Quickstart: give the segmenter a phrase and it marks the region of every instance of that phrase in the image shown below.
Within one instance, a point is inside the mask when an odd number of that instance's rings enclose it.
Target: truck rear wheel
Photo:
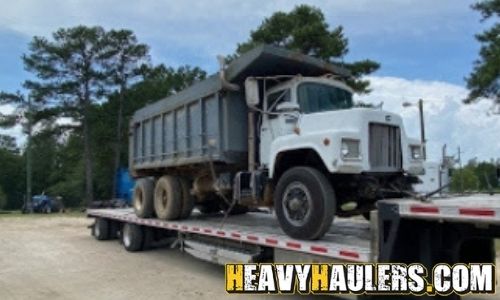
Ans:
[[[179,219],[185,219],[189,217],[194,207],[194,197],[190,194],[189,183],[186,179],[183,178],[179,178],[179,182],[181,187],[182,197],[182,202],[180,215]]]
[[[154,208],[158,218],[166,220],[173,220],[179,218],[181,213],[182,205],[182,190],[181,185],[178,179],[172,176],[167,175],[163,176],[157,181],[154,194]]]
[[[93,234],[96,240],[108,240],[110,237],[109,233],[110,229],[110,223],[108,220],[101,218],[96,218],[95,221],[93,228]]]
[[[140,225],[129,223],[125,223],[122,230],[121,237],[123,245],[126,250],[130,252],[134,252],[142,250],[144,242],[144,232]]]
[[[148,218],[153,216],[154,209],[153,206],[154,181],[149,178],[142,178],[137,181],[134,188],[133,199],[133,205],[134,211],[137,216],[141,218]]]
[[[331,225],[335,212],[335,199],[334,190],[324,174],[314,168],[308,167],[294,167],[285,172],[280,179],[277,185],[274,195],[274,205],[278,220],[282,228],[286,234],[293,238],[309,240],[313,240],[321,238]]]

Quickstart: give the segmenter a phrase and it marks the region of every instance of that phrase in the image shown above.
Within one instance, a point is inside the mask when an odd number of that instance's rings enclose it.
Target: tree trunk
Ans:
[[[125,87],[122,85],[120,89],[118,101],[119,101],[117,120],[117,125],[115,145],[115,151],[113,175],[112,196],[113,199],[116,195],[117,185],[118,185],[117,178],[117,172],[120,166],[121,160],[121,140],[122,134],[123,112],[123,107],[124,95]]]
[[[93,200],[93,179],[92,156],[90,134],[89,122],[88,118],[89,112],[89,106],[88,102],[84,104],[83,126],[84,144],[84,151],[85,173],[85,198],[87,206],[89,206]]]

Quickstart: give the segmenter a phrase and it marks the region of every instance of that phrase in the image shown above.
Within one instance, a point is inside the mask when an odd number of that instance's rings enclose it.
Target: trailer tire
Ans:
[[[100,218],[96,218],[95,221],[93,228],[93,234],[96,240],[100,240],[100,241],[104,240],[108,240],[110,238],[109,234],[110,228],[110,222],[106,219]]]
[[[293,167],[285,172],[279,180],[277,186],[274,196],[274,206],[279,223],[286,234],[293,238],[308,240],[314,240],[322,237],[331,225],[335,214],[336,203],[334,191],[330,183],[324,174],[317,170],[311,167]]]
[[[133,205],[134,211],[137,217],[144,218],[149,218],[153,216],[154,210],[153,196],[154,190],[154,181],[149,178],[140,178],[136,183],[134,188],[133,197]]]
[[[122,229],[121,235],[121,239],[124,247],[127,251],[131,252],[135,252],[139,251],[143,249],[144,241],[144,231],[142,227],[136,224],[129,223],[125,223]]]
[[[168,220],[174,220],[180,217],[182,206],[183,197],[182,196],[182,190],[181,185],[177,177],[168,175],[163,176],[157,181],[154,194],[154,207],[156,214],[159,219]]]

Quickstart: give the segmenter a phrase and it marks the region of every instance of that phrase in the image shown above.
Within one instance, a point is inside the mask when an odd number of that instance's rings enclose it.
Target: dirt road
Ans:
[[[152,250],[145,253],[127,253],[117,241],[96,242],[86,228],[92,221],[83,217],[53,216],[43,216],[0,217],[0,299],[192,299],[253,299],[255,296],[232,296],[224,293],[224,272],[223,267],[199,261],[174,249],[162,249]],[[259,299],[277,299],[273,296],[260,296]],[[297,299],[301,297],[295,296],[287,299]]]
[[[152,250],[145,253],[127,253],[117,241],[96,242],[85,227],[91,224],[91,220],[81,217],[41,216],[17,217],[0,217],[0,299],[193,299],[235,299],[224,292],[224,271],[223,267],[199,261],[174,249],[162,249]],[[239,299],[250,299],[255,298],[250,296],[235,296]]]

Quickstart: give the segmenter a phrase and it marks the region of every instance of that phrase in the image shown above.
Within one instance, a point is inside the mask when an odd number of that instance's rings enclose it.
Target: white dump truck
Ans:
[[[407,137],[400,116],[375,108],[356,107],[353,101],[353,91],[346,83],[350,76],[347,70],[324,61],[280,48],[264,45],[247,52],[226,65],[223,59],[218,73],[178,93],[138,110],[132,118],[130,130],[130,168],[134,177],[138,178],[134,191],[133,206],[137,217],[170,220],[187,219],[196,205],[202,213],[225,212],[229,214],[245,213],[250,207],[273,206],[282,230],[293,238],[311,240],[321,238],[329,228],[335,215],[346,216],[369,213],[377,200],[406,197],[417,175],[423,171],[420,141]]]

